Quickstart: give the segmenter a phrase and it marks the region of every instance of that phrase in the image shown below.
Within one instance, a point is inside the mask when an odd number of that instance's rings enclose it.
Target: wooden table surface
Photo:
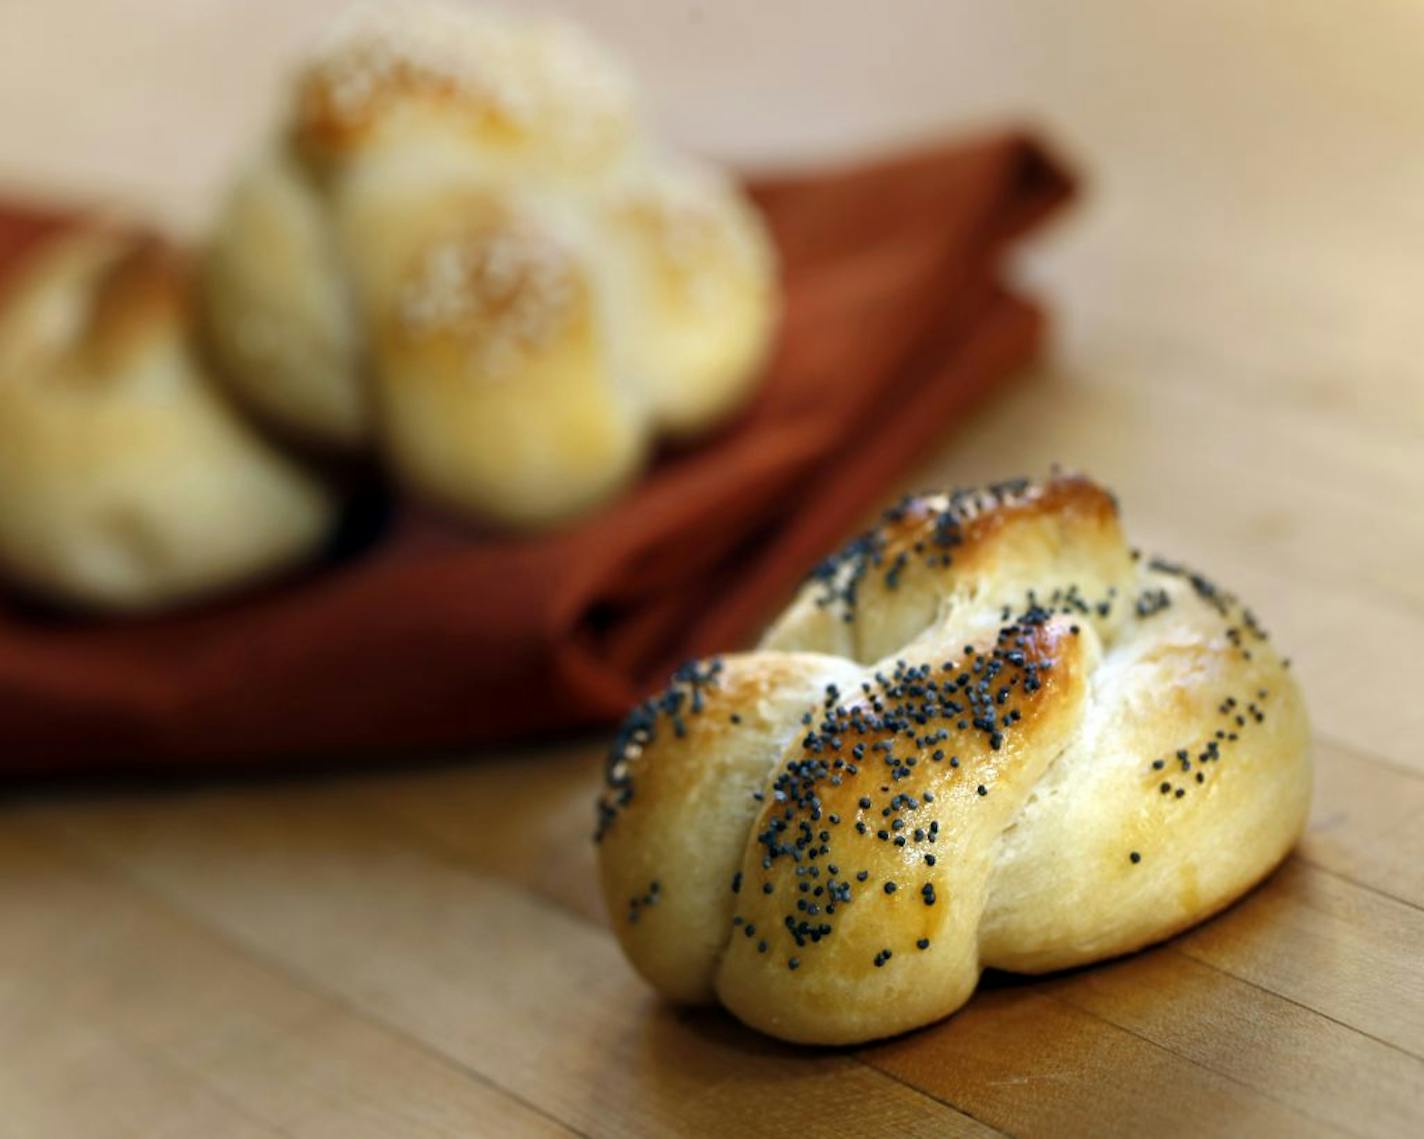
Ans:
[[[949,435],[912,485],[978,481],[1065,461],[1116,486],[1137,544],[1196,562],[1249,598],[1295,662],[1312,710],[1318,778],[1312,824],[1296,855],[1265,885],[1208,925],[1130,959],[1043,980],[990,979],[963,1012],[935,1028],[862,1050],[808,1051],[771,1044],[718,1013],[662,1006],[622,962],[595,896],[590,828],[601,741],[509,750],[396,772],[212,786],[11,792],[0,803],[0,1137],[822,1134],[873,1135],[1424,1134],[1424,700],[1424,350],[1424,7],[1401,0],[977,5],[902,0],[888,20],[881,4],[587,2],[572,5],[628,50],[676,136],[748,161],[812,155],[983,117],[1031,115],[1084,167],[1092,190],[1078,214],[1018,267],[1053,298],[1062,318],[1053,360]],[[0,184],[140,204],[190,227],[262,112],[272,73],[334,3],[12,0],[0,7]]]

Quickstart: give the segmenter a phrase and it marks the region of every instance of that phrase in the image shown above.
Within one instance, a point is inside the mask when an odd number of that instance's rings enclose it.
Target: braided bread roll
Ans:
[[[314,553],[334,524],[338,504],[330,488],[266,441],[215,389],[191,343],[189,273],[179,253],[154,237],[88,230],[53,243],[9,286],[0,315],[0,573],[32,593],[90,609],[119,612],[150,610],[202,597],[275,572]]]
[[[1200,576],[1168,562],[1141,560],[1125,546],[1113,497],[1082,478],[909,499],[817,571],[756,651],[683,667],[667,690],[631,714],[612,749],[599,815],[602,886],[618,938],[636,969],[670,999],[720,1002],[749,1025],[789,1041],[830,1044],[865,1041],[921,1026],[951,1013],[970,997],[983,967],[1034,973],[1080,965],[1156,943],[1220,910],[1265,876],[1287,853],[1305,825],[1311,786],[1305,717],[1298,689],[1251,612]]]
[[[458,509],[506,524],[535,526],[559,520],[605,500],[637,473],[657,435],[691,436],[719,422],[744,402],[769,339],[775,307],[774,269],[769,243],[754,212],[727,180],[647,145],[628,76],[596,47],[562,24],[494,16],[461,6],[423,3],[359,8],[349,14],[299,76],[287,127],[240,178],[214,232],[206,273],[207,320],[215,350],[240,398],[287,433],[333,448],[377,448],[408,486]]]

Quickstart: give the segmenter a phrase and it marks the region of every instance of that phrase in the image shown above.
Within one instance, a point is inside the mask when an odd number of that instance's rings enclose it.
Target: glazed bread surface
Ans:
[[[1312,787],[1305,717],[1298,689],[1250,610],[1196,572],[1128,550],[1111,495],[1080,477],[910,498],[818,570],[755,651],[684,666],[667,690],[634,712],[615,741],[599,806],[600,872],[613,927],[634,966],[667,997],[692,1003],[718,1000],[746,1023],[786,1040],[827,1044],[869,1041],[949,1015],[969,998],[984,967],[1040,973],[1135,951],[1204,919],[1250,889],[1285,856],[1303,828]]]

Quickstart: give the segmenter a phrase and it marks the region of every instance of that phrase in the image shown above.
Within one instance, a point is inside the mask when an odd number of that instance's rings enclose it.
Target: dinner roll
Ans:
[[[627,73],[586,38],[557,21],[483,13],[461,5],[419,3],[360,7],[347,15],[299,72],[283,129],[240,176],[212,236],[205,274],[206,321],[215,352],[239,399],[289,433],[334,448],[372,447],[408,487],[470,516],[511,526],[537,527],[566,519],[604,502],[637,474],[660,434],[682,439],[710,429],[744,404],[766,351],[776,311],[775,267],[767,234],[750,206],[728,179],[649,145]]]
[[[210,595],[279,571],[313,554],[331,529],[337,503],[321,481],[269,443],[214,390],[191,342],[188,272],[179,253],[158,238],[89,229],[51,242],[10,284],[0,304],[0,574],[25,591],[68,605],[113,613],[148,611]]]
[[[1197,571],[1129,551],[1111,494],[1079,477],[911,497],[818,569],[757,650],[682,666],[665,690],[632,712],[612,745],[598,811],[601,879],[615,933],[634,967],[669,999],[720,1003],[749,1025],[786,1040],[824,1044],[860,1043],[928,1024],[963,1005],[986,967],[1032,973],[1078,966],[1148,946],[1207,918],[1250,889],[1283,859],[1305,826],[1312,785],[1302,695],[1252,612]]]

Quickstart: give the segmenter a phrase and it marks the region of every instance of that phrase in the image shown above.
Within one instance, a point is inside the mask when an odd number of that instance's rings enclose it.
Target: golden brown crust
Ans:
[[[1108,601],[1112,620],[1118,620],[1111,604],[1131,577],[1131,561],[1121,533],[1114,501],[1107,492],[1080,477],[1064,475],[1041,484],[1015,479],[984,488],[910,497],[886,511],[881,523],[817,566],[803,589],[762,638],[763,648],[807,648],[846,656],[867,663],[896,651],[936,623],[977,613],[972,630],[987,633],[999,614],[1023,607],[1031,592],[1040,603],[1079,613]]]
[[[601,309],[593,254],[554,209],[544,211],[511,195],[462,187],[379,190],[369,184],[352,227],[370,252],[354,261],[373,366],[372,377],[385,453],[398,475],[432,499],[508,525],[543,523],[585,509],[627,481],[642,459],[647,438],[646,412],[622,382]]]
[[[1072,966],[1138,948],[1195,923],[1247,889],[1283,857],[1300,833],[1308,807],[1311,781],[1306,722],[1299,691],[1251,612],[1202,576],[1158,560],[1139,564],[1132,618],[1114,640],[1097,674],[1081,732],[1040,783],[1034,798],[999,844],[991,900],[980,929],[982,959],[988,964],[1029,973]]]
[[[844,705],[828,692],[809,733],[791,745],[772,779],[742,864],[744,890],[732,922],[741,925],[720,965],[717,987],[721,1001],[743,1021],[785,1038],[834,1044],[911,1028],[953,1010],[971,990],[978,973],[975,937],[991,863],[985,853],[1076,725],[1084,680],[1082,641],[1065,619],[1033,616],[1006,626],[997,642],[936,663],[897,665]]]
[[[293,140],[302,155],[319,164],[345,160],[380,141],[398,141],[408,125],[444,132],[463,145],[480,148],[496,159],[572,173],[613,162],[634,139],[637,128],[631,86],[618,66],[573,28],[553,20],[516,20],[439,3],[412,3],[399,7],[372,5],[354,8],[339,19],[298,77],[292,122]]]
[[[315,552],[334,518],[336,504],[328,487],[270,445],[216,393],[192,345],[186,257],[154,236],[92,229],[56,240],[28,265],[0,304],[0,567],[9,581],[27,591],[67,604],[107,611],[140,611],[181,603],[268,575]]]
[[[731,889],[766,772],[780,752],[782,725],[829,684],[846,681],[855,673],[842,662],[809,654],[756,654],[721,658],[681,669],[670,687],[631,714],[608,758],[606,790],[599,802],[599,833],[606,851],[602,863],[604,894],[621,915],[616,928],[627,951],[655,986],[681,1000],[711,1000],[717,958],[725,941],[734,898]],[[650,943],[659,947],[655,953],[642,952]]]
[[[774,646],[735,659],[736,676],[759,678],[755,693],[741,680],[718,695],[710,737],[690,725],[673,744],[629,721],[638,762],[612,766],[602,825],[604,884],[631,885],[621,870],[637,859],[638,876],[656,882],[657,920],[629,923],[608,894],[615,927],[632,961],[664,992],[682,999],[719,999],[745,1022],[786,1039],[819,1043],[860,1042],[946,1016],[970,995],[983,965],[1037,972],[1112,956],[1160,939],[1215,912],[1270,871],[1298,835],[1308,806],[1310,777],[1300,696],[1252,614],[1204,578],[1167,562],[1139,561],[1124,545],[1111,495],[1078,477],[903,502],[813,579],[767,639]],[[853,649],[897,639],[881,659],[788,653],[801,637],[820,650],[836,626],[854,630]],[[725,734],[717,721],[766,704],[769,695],[788,697],[757,719],[754,747]],[[691,961],[680,938],[690,912],[701,923]],[[810,660],[816,666],[786,679],[777,662]],[[678,951],[684,982],[667,984],[666,963]],[[714,874],[701,835],[716,833]],[[704,781],[723,787],[722,798],[708,797]]]
[[[87,326],[79,342],[98,372],[114,371],[146,341],[159,334],[171,322],[184,320],[187,316],[189,274],[187,261],[175,247],[152,234],[137,234],[130,245],[96,278]]]

